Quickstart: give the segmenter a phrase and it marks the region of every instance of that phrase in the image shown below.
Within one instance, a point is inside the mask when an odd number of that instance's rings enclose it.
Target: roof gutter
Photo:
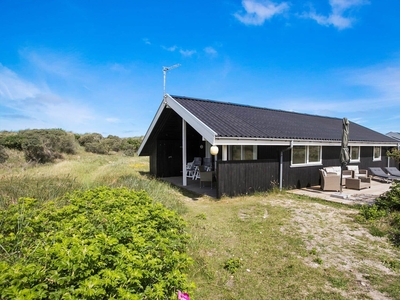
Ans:
[[[280,152],[280,172],[279,185],[280,191],[282,191],[283,171],[283,153],[287,151],[292,149],[293,147],[293,140],[292,140],[289,147],[285,149]]]

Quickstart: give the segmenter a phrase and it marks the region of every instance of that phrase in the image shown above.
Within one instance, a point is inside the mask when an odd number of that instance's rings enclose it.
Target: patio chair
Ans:
[[[203,160],[203,165],[207,167],[212,168],[212,158],[210,157],[204,157]]]
[[[400,180],[400,177],[389,175],[382,170],[382,168],[378,167],[370,167],[369,169],[373,178],[376,177],[380,180],[383,181],[389,182],[390,181],[396,180]]]
[[[194,174],[195,170],[194,162],[188,162],[186,165],[186,176],[189,177],[193,179]]]
[[[347,169],[353,171],[353,178],[366,177],[368,177],[368,170],[364,169],[359,169],[359,166],[357,165],[349,165],[348,164]]]
[[[201,171],[199,172],[200,176],[200,188],[202,187],[202,183],[205,182],[210,182],[211,184],[211,188],[212,190],[212,185],[214,174],[214,172],[210,171]]]
[[[335,173],[329,173],[322,169],[320,169],[321,181],[321,188],[324,192],[326,190],[339,191],[340,189],[340,175],[338,175]]]
[[[395,167],[387,167],[385,168],[388,173],[393,176],[396,176],[400,178],[400,171]]]
[[[200,178],[199,169],[201,165],[202,161],[202,158],[200,157],[194,157],[193,165],[194,171],[192,177],[193,180],[196,180]]]

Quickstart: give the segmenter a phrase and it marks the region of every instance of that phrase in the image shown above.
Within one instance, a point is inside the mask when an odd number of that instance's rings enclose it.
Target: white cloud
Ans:
[[[168,51],[173,52],[179,48],[175,45],[174,46],[168,47],[162,46],[163,49]]]
[[[246,12],[244,13],[235,13],[234,16],[241,22],[247,25],[262,25],[265,21],[270,19],[276,15],[281,14],[285,12],[289,9],[289,4],[286,2],[282,2],[278,4],[268,0],[262,2],[254,0],[243,0],[242,4]]]
[[[74,124],[81,124],[88,120],[93,119],[93,115],[89,109],[83,105],[72,102],[54,93],[45,85],[42,87],[32,82],[23,79],[16,73],[0,64],[0,106],[6,107],[9,112],[3,116],[11,120],[10,125],[19,127],[9,128],[14,130],[23,126],[27,126],[24,128],[43,127],[69,127]]]
[[[186,57],[190,57],[196,53],[196,51],[194,50],[185,50],[181,49],[180,51],[179,49],[180,54]]]
[[[392,63],[385,65],[374,66],[367,68],[356,70],[349,72],[349,80],[355,84],[361,85],[369,88],[377,92],[380,96],[379,103],[390,103],[400,105],[400,63]]]
[[[212,47],[206,47],[205,49],[204,47],[204,52],[209,55],[213,57],[217,56],[218,54],[218,52]]]
[[[33,84],[20,78],[16,73],[5,67],[0,64],[0,97],[5,99],[12,100],[18,100],[28,98],[32,98],[39,94],[40,90]]]
[[[302,17],[309,18],[315,20],[319,24],[325,26],[333,26],[340,30],[348,28],[351,28],[353,24],[356,20],[349,15],[353,9],[357,8],[370,3],[366,0],[330,0],[329,2],[331,9],[330,15],[324,15],[316,13],[312,6],[310,12],[304,13],[303,12]]]

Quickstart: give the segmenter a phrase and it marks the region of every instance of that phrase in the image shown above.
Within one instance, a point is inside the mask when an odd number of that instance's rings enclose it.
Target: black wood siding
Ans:
[[[256,160],[258,161],[219,161],[217,165],[217,197],[219,198],[223,196],[223,195],[230,196],[253,193],[257,191],[266,191],[271,189],[276,185],[279,180],[279,163],[275,162]]]
[[[322,165],[295,167],[290,166],[291,160],[291,151],[286,151],[287,147],[267,146],[259,146],[257,154],[263,158],[255,161],[218,161],[217,168],[217,197],[239,195],[253,193],[257,191],[268,191],[275,187],[279,187],[280,171],[280,154],[283,150],[283,158],[282,187],[285,189],[295,189],[313,186],[320,185],[320,180],[319,169],[330,166],[340,166],[339,156],[340,152],[340,147],[323,147],[322,152]],[[382,157],[380,161],[373,161],[372,155],[373,151],[373,147],[361,147],[360,159],[360,163],[351,163],[350,165],[358,165],[360,169],[368,169],[368,167],[379,167],[384,168],[387,164],[386,148],[382,148]]]

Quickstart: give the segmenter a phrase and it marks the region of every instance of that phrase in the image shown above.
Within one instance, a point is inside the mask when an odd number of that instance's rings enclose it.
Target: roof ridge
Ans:
[[[241,107],[246,107],[256,109],[272,111],[286,113],[293,114],[302,115],[321,118],[326,118],[338,120],[342,120],[342,118],[335,117],[325,116],[314,114],[304,113],[298,112],[279,109],[276,109],[258,106],[249,105],[230,102],[224,102],[215,100],[198,98],[192,97],[173,95],[170,95],[171,97],[198,101],[215,103],[220,104],[236,106]]]

